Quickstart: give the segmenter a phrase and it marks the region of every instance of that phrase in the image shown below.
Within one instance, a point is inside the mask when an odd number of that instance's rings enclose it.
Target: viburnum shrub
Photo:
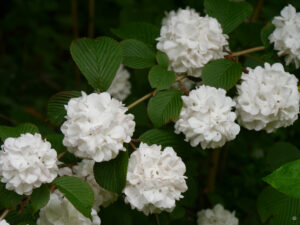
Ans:
[[[233,44],[235,39],[240,38],[235,32],[241,24],[248,24],[252,14],[252,6],[246,2],[219,0],[204,0],[205,14],[190,7],[176,9],[166,13],[160,29],[153,24],[141,22],[130,23],[111,30],[114,37],[80,38],[73,41],[70,47],[71,56],[91,88],[59,92],[50,98],[48,104],[48,119],[56,133],[41,132],[36,125],[25,123],[12,127],[0,125],[0,135],[2,142],[0,154],[0,224],[75,225],[122,224],[168,225],[185,224],[212,225],[257,225],[261,224],[284,225],[300,224],[300,151],[289,140],[289,135],[298,137],[297,129],[285,134],[282,130],[293,125],[298,118],[300,100],[297,75],[300,59],[300,13],[290,4],[261,29],[261,41],[263,45],[244,49]],[[261,173],[251,164],[243,163],[249,159],[265,166]],[[138,89],[150,90],[144,96],[136,94]]]

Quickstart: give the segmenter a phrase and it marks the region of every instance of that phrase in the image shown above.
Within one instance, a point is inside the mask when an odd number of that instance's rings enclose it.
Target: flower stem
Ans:
[[[207,186],[205,190],[205,193],[210,193],[214,191],[215,186],[216,176],[218,168],[220,154],[220,150],[222,149],[212,149],[210,153],[211,160],[210,165],[211,167],[208,176],[207,182]]]
[[[134,107],[145,100],[153,96],[156,92],[156,90],[155,90],[151,92],[139,99],[134,102],[127,107],[129,109],[133,108]]]
[[[231,56],[234,57],[247,54],[250,53],[256,52],[259,51],[265,50],[265,47],[263,46],[259,46],[257,47],[256,47],[248,49],[242,51],[236,52],[231,53]]]
[[[2,215],[0,217],[0,221],[4,219],[9,212],[11,210],[7,209],[2,213]]]

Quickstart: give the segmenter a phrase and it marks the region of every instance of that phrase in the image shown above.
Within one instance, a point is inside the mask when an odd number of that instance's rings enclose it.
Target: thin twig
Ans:
[[[65,151],[61,153],[57,156],[57,159],[61,159],[62,157],[66,155],[67,151]]]
[[[156,92],[156,90],[155,90],[151,92],[139,99],[134,102],[127,107],[129,109],[133,108],[134,107],[145,100],[153,96]]]
[[[255,8],[251,18],[251,22],[257,22],[257,21],[259,17],[260,12],[263,6],[264,0],[258,0]]]
[[[94,25],[95,9],[95,0],[89,0],[89,17],[88,32],[88,36],[89,38],[93,38],[94,36]]]
[[[179,81],[180,90],[182,91],[187,95],[189,95],[189,90],[186,89],[181,81]]]
[[[130,146],[135,150],[137,149],[135,145],[131,142],[129,142]]]
[[[259,51],[265,50],[265,47],[263,46],[257,46],[259,47],[255,47],[250,49],[242,50],[244,51],[234,52],[230,55],[233,57],[234,57],[247,54],[250,53],[256,52]]]
[[[0,221],[3,220],[10,211],[11,210],[7,209],[1,214],[0,219]]]
[[[207,186],[205,190],[205,193],[210,193],[214,191],[216,179],[216,176],[218,168],[220,152],[220,149],[212,149],[210,154],[211,158],[211,168],[208,175]]]
[[[160,225],[160,222],[157,214],[155,214],[156,221],[157,225]]]

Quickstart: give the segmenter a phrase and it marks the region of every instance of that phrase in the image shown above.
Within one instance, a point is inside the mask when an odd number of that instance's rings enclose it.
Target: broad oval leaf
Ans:
[[[292,198],[277,191],[270,187],[267,187],[262,191],[257,200],[257,210],[260,216],[260,218],[263,224],[274,225],[295,225],[299,224],[297,221],[292,219],[294,216],[299,215],[300,209],[300,200],[298,199]]]
[[[161,129],[151,129],[142,134],[139,138],[141,141],[150,145],[155,144],[161,145],[163,149],[169,146],[173,147],[176,152],[181,156],[189,156],[191,153],[190,149],[190,145],[186,142],[184,140],[180,135],[175,134],[173,130]]]
[[[25,197],[21,195],[19,195],[13,191],[10,191],[5,188],[5,184],[0,182],[0,208],[9,208],[14,206],[20,203],[20,201]]]
[[[27,133],[36,134],[34,133],[39,133],[39,129],[33,124],[29,123],[24,123],[15,127],[5,126],[0,126],[0,137],[2,140],[3,142],[6,138],[13,137],[18,137],[22,134]]]
[[[154,65],[155,63],[155,55],[154,53],[147,45],[140,41],[132,39],[127,39],[129,40],[122,41],[121,44],[124,54],[123,60],[123,64],[131,68],[137,69],[141,69],[148,68]]]
[[[95,179],[100,186],[112,192],[118,193],[122,193],[122,191],[126,183],[126,179],[128,162],[128,152],[123,152],[123,151],[119,153],[119,155],[114,159],[106,162],[96,163],[95,162],[94,169],[94,173]]]
[[[94,195],[93,191],[89,185],[81,179],[76,177],[64,176],[63,177],[59,177],[57,178],[52,182],[65,196],[73,205],[75,208],[85,216],[89,218],[91,218],[91,214],[92,208],[94,201]]]
[[[182,107],[182,102],[181,98],[182,92],[176,89],[172,89],[170,90],[162,91],[157,93],[157,95],[151,98],[148,104],[148,108],[147,109],[150,120],[151,120],[155,127],[160,127],[162,126],[171,120],[173,120],[177,118],[178,117]]]
[[[242,65],[238,63],[232,62],[231,60],[225,59],[220,59],[211,62],[205,65],[202,72],[202,77],[204,84],[218,88],[222,88],[226,90],[228,90],[234,86],[240,78],[242,73]]]
[[[267,48],[271,45],[269,39],[270,34],[274,31],[275,27],[273,24],[267,24],[267,25],[262,28],[264,29],[262,29],[260,34],[261,40],[264,46]]]
[[[222,25],[223,31],[226,34],[230,33],[242,23],[244,22],[247,17],[251,15],[252,11],[252,7],[249,3],[245,2],[231,2],[228,0],[205,0],[204,2],[204,6],[208,14],[212,17],[216,18],[221,25]]]
[[[106,91],[110,86],[122,61],[122,50],[118,42],[108,37],[101,37],[94,39],[84,38],[78,39],[72,42],[70,49],[72,57],[75,62],[82,73],[88,81],[88,82],[95,90],[100,91]]]
[[[40,188],[34,189],[33,194],[32,192],[31,200],[34,213],[36,212],[47,204],[50,198],[50,192],[48,187],[46,186],[48,185],[43,184]]]
[[[155,65],[157,66],[153,66],[149,72],[148,78],[151,86],[152,88],[156,88],[157,90],[161,90],[169,88],[174,82],[176,77],[174,72],[170,71],[169,71],[165,68],[159,65]]]
[[[286,164],[285,164],[276,170],[274,171],[269,175],[263,178],[264,181],[268,183],[274,188],[279,191],[285,194],[295,198],[300,198],[300,160],[295,160],[297,161],[290,162]]]
[[[51,123],[52,123],[55,125],[59,125],[63,122],[65,118],[66,112],[65,106],[71,98],[75,98],[81,96],[81,92],[77,91],[62,91],[64,92],[60,92],[52,96],[49,100],[48,105],[48,109],[47,116]]]
[[[143,22],[132,22],[134,23],[130,23],[122,25],[121,26],[121,27],[115,29],[111,29],[112,33],[122,39],[135,39],[143,42],[147,44],[154,45],[156,41],[155,39],[159,36],[160,31],[159,27],[155,26],[155,25]]]
[[[157,51],[156,56],[156,60],[159,65],[163,67],[168,68],[169,62],[168,56],[163,52],[159,51]]]

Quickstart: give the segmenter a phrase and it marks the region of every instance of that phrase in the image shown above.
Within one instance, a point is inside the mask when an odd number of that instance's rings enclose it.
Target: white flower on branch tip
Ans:
[[[101,221],[95,210],[93,208],[91,213],[92,219],[86,217],[79,212],[58,190],[57,190],[50,194],[50,199],[46,206],[41,209],[40,212],[39,217],[37,221],[37,225],[71,225],[69,224],[76,225],[100,225]]]
[[[265,130],[268,132],[272,132],[276,129],[282,127],[286,127],[292,124],[297,120],[299,111],[299,95],[297,83],[298,81],[294,75],[284,71],[283,65],[279,63],[276,63],[272,65],[265,63],[264,68],[259,66],[254,69],[248,68],[249,72],[248,74],[242,73],[242,83],[237,86],[238,92],[238,96],[236,99],[237,104],[236,109],[237,107],[238,120],[241,125],[250,130]]]
[[[300,13],[297,13],[295,8],[291,5],[289,5],[283,8],[281,12],[281,16],[275,17],[272,22],[275,26],[275,30],[273,32],[269,37],[270,42],[274,44],[274,49],[278,51],[278,56],[285,56],[286,65],[288,65],[293,61],[298,69],[300,65],[300,41],[299,43],[300,35]]]
[[[125,100],[130,94],[131,92],[131,83],[129,82],[130,74],[124,67],[125,66],[121,65],[120,66],[113,81],[111,85],[107,91],[113,97],[121,101]]]
[[[216,19],[208,16],[202,17],[193,9],[185,8],[187,9],[179,9],[177,12],[173,11],[169,12],[162,22],[162,26],[160,32],[160,37],[158,38],[157,49],[167,54],[170,62],[170,69],[177,73],[186,73],[189,75],[197,77],[201,76],[202,67],[211,60],[223,58],[227,53],[223,50],[229,50],[228,45],[228,36],[223,33],[221,26]]]
[[[186,170],[185,164],[182,162],[181,158],[177,156],[173,148],[167,147],[161,152],[161,146],[155,145],[148,146],[147,144],[141,143],[138,149],[135,150],[131,155],[129,161],[127,175],[127,184],[123,191],[125,194],[125,202],[130,203],[131,207],[143,212],[147,215],[150,213],[159,213],[163,211],[171,212],[175,206],[175,201],[183,197],[181,193],[186,191],[187,187],[184,174]]]
[[[38,188],[44,183],[51,183],[57,176],[58,169],[57,164],[57,154],[55,150],[51,148],[51,144],[47,141],[42,139],[41,135],[37,133],[33,135],[29,133],[26,133],[17,138],[7,138],[2,146],[2,151],[0,151],[0,170],[1,182],[6,183],[6,188],[9,190],[13,190],[21,195],[30,195],[34,188]]]
[[[218,204],[212,209],[207,209],[199,211],[197,214],[198,217],[197,222],[198,225],[238,225],[239,220],[235,217],[235,213],[234,212],[232,213],[224,208],[222,205]]]
[[[175,133],[179,133],[182,132],[185,136],[185,140],[190,142],[191,146],[195,147],[200,143],[202,148],[217,148],[223,146],[228,141],[235,139],[240,130],[239,124],[235,123],[236,115],[235,113],[231,111],[235,104],[235,103],[231,98],[226,96],[226,91],[222,89],[216,89],[216,88],[203,85],[190,92],[189,96],[182,96],[183,104],[179,118],[175,124]]]
[[[9,223],[7,223],[5,219],[4,219],[0,221],[0,225],[9,225]]]
[[[119,101],[111,97],[109,93],[105,92],[100,94],[94,93],[87,95],[82,91],[82,97],[72,98],[65,107],[67,111],[66,120],[61,127],[61,130],[64,135],[63,143],[71,153],[74,153],[77,157],[91,159],[97,162],[106,161],[110,160],[116,157],[120,151],[125,151],[123,143],[129,143],[133,134],[135,127],[134,116],[131,114],[125,114],[128,109]]]

